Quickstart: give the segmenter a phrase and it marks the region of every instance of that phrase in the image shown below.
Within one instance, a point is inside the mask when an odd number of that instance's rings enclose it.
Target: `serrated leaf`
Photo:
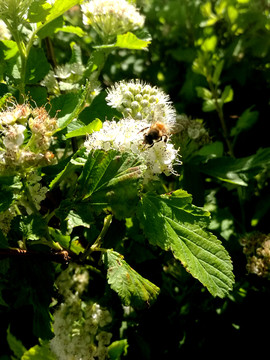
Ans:
[[[186,269],[207,288],[212,295],[222,297],[226,296],[232,288],[234,280],[231,261],[229,255],[218,239],[211,233],[205,229],[209,221],[209,213],[193,205],[191,196],[181,189],[169,195],[164,195],[158,196],[154,194],[147,194],[142,197],[141,203],[138,212],[138,217],[144,230],[146,236],[151,244],[156,245],[167,251],[170,250],[176,259],[180,260]]]
[[[131,153],[126,153],[122,154],[115,151],[106,152],[100,150],[90,153],[79,180],[80,191],[85,201],[90,201],[97,212],[103,209],[109,209],[119,220],[133,215],[138,201],[138,186],[140,182],[144,168],[139,162],[136,156]]]
[[[137,157],[132,154],[124,153],[125,154],[118,153],[115,149],[107,152],[100,150],[98,150],[90,153],[79,180],[84,197],[86,198],[90,196],[95,192],[102,189],[103,187],[107,187],[113,185],[118,181],[123,180],[122,176],[132,177],[132,171],[135,167],[135,172],[141,168],[137,168],[139,164]]]
[[[107,276],[108,282],[113,290],[117,292],[121,299],[124,305],[128,306],[129,305],[140,308],[151,305],[156,299],[159,293],[160,289],[155,285],[148,280],[144,278],[127,264],[122,255],[112,250],[108,250],[104,253],[103,258],[104,263],[107,269]]]

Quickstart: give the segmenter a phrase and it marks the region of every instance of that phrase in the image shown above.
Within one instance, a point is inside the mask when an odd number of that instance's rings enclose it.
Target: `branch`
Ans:
[[[58,251],[52,251],[47,253],[43,252],[39,252],[27,250],[25,250],[17,248],[9,248],[7,249],[0,249],[0,259],[8,257],[15,257],[26,258],[31,257],[40,258],[67,265],[70,261],[75,260],[76,255],[71,255],[68,251],[64,250]]]

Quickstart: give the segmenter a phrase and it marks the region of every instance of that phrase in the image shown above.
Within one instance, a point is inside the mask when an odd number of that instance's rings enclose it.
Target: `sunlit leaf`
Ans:
[[[84,136],[92,133],[92,132],[100,130],[102,126],[102,122],[98,119],[96,119],[89,124],[85,126],[83,126],[73,130],[74,131],[67,132],[66,136],[64,136],[68,139],[69,138],[80,136]]]
[[[138,38],[132,33],[129,32],[123,35],[117,35],[117,40],[115,44],[115,47],[130,49],[137,50],[144,50],[148,47],[147,46],[152,42],[148,40],[142,40]]]
[[[205,286],[213,296],[225,297],[232,288],[234,280],[231,261],[229,255],[221,243],[213,234],[206,230],[209,220],[209,213],[193,205],[191,196],[181,189],[169,195],[158,196],[154,194],[146,194],[142,198],[138,214],[139,219],[143,227],[144,232],[151,244],[160,246],[163,250],[171,251],[176,259],[180,260],[186,269]]]

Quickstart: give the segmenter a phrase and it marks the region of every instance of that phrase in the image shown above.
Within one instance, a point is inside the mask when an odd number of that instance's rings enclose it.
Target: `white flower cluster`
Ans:
[[[110,344],[112,333],[104,330],[112,321],[111,313],[106,309],[103,309],[99,304],[92,302],[86,303],[81,300],[81,295],[88,285],[89,277],[87,270],[74,264],[70,264],[68,268],[62,272],[57,281],[59,293],[63,296],[64,300],[54,314],[54,323],[53,325],[55,337],[50,341],[50,346],[51,350],[59,360],[104,360],[108,358],[108,353],[107,346]]]
[[[125,0],[91,0],[84,3],[81,7],[83,15],[83,21],[85,25],[91,25],[103,40],[107,40],[110,41],[118,35],[123,34],[143,27],[145,18],[140,14],[132,4]]]
[[[84,145],[89,153],[93,150],[98,149],[102,149],[106,151],[113,149],[122,152],[131,152],[137,155],[146,167],[144,175],[144,182],[147,182],[163,172],[166,175],[177,174],[174,170],[173,166],[181,163],[178,157],[178,151],[170,141],[169,130],[174,127],[175,115],[175,111],[172,106],[167,95],[157,88],[137,81],[132,81],[127,83],[123,82],[117,84],[108,91],[108,95],[106,99],[109,105],[121,111],[125,117],[117,122],[115,121],[104,121],[102,130],[92,133],[87,139]],[[151,140],[151,144],[145,140],[148,133],[158,123],[162,129],[166,129],[166,133],[162,132],[156,137]]]
[[[50,118],[45,108],[31,108],[27,103],[21,105],[11,104],[13,105],[0,113],[0,172],[10,173],[20,171],[25,172],[26,169],[48,164],[53,160],[54,156],[48,149],[52,140],[52,135],[57,126],[57,122],[55,118]],[[29,140],[25,144],[25,138],[31,129]]]

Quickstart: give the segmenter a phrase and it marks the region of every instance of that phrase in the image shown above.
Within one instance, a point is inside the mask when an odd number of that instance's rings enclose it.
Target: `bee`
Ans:
[[[149,145],[149,149],[151,147],[157,142],[164,140],[164,142],[167,142],[168,136],[169,134],[168,129],[166,125],[160,121],[157,121],[153,123],[148,130],[144,135],[144,137],[143,144],[148,145]],[[146,129],[144,129],[140,131],[144,131]]]

